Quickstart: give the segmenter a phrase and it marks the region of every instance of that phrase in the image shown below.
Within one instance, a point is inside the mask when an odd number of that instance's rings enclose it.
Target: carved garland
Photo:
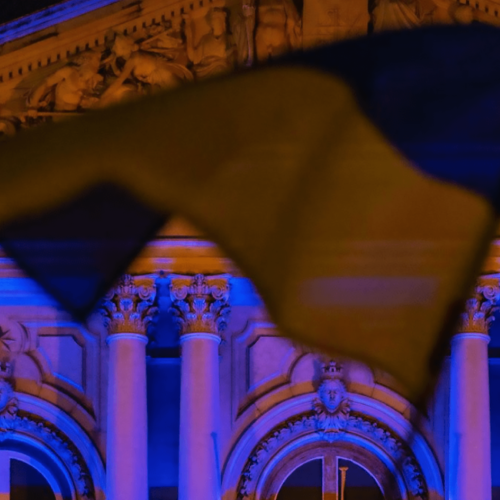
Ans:
[[[345,427],[337,432],[328,434],[328,442],[339,440],[347,433],[360,434],[367,437],[385,450],[395,462],[401,464],[404,477],[412,495],[423,500],[428,500],[428,492],[423,474],[413,454],[397,435],[393,433],[376,421],[358,413],[353,413],[346,421]],[[242,500],[251,496],[256,481],[268,457],[282,445],[292,438],[300,434],[310,432],[318,432],[325,439],[322,433],[325,429],[321,430],[317,412],[313,411],[293,417],[276,427],[265,436],[254,449],[244,467],[237,491],[237,500]]]
[[[5,440],[17,433],[25,434],[38,440],[51,448],[64,463],[70,472],[80,499],[85,500],[95,500],[95,494],[92,480],[87,466],[80,453],[71,441],[54,426],[39,417],[18,409],[18,402],[14,395],[13,386],[4,378],[0,376],[0,442]],[[0,366],[1,376],[6,371],[3,366]]]

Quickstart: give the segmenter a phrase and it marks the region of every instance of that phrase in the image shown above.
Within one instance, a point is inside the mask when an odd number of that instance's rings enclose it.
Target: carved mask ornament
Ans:
[[[346,398],[347,392],[345,384],[342,379],[342,366],[334,361],[330,361],[328,364],[324,365],[322,378],[318,390],[318,398],[314,403],[314,410],[317,430],[328,440],[334,439],[336,434],[344,429],[347,423],[350,411],[350,407],[348,399]]]

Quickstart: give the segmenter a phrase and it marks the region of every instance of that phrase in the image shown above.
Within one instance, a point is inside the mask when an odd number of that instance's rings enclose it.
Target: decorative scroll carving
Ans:
[[[56,427],[38,417],[18,409],[18,401],[15,397],[11,379],[12,373],[12,366],[7,363],[0,363],[0,442],[15,436],[15,434],[23,434],[32,437],[52,450],[64,463],[70,472],[79,495],[82,500],[95,500],[95,492],[89,471],[79,451]]]
[[[10,422],[16,417],[18,409],[18,402],[14,395],[14,390],[10,380],[12,373],[12,366],[8,363],[0,363],[0,428],[3,422]]]
[[[343,432],[332,433],[326,437],[324,433],[319,434],[330,442],[340,439],[348,439],[347,434],[354,434],[360,435],[382,448],[392,459],[396,463],[400,465],[408,489],[413,496],[424,500],[428,500],[428,491],[424,477],[416,459],[411,451],[397,435],[390,430],[374,420],[362,414],[352,413],[347,419],[343,428]],[[259,476],[268,459],[284,445],[303,434],[317,432],[317,412],[313,411],[292,417],[270,431],[257,445],[244,466],[237,492],[237,500],[242,500],[252,496]]]
[[[15,340],[13,337],[12,332],[8,329],[2,326],[0,326],[0,350],[9,351],[11,350],[11,345]]]
[[[153,306],[153,302],[155,297],[155,284],[153,278],[135,277],[128,275],[123,275],[120,279],[116,287],[106,294],[102,303],[101,310],[107,320],[107,326],[112,334],[121,333],[133,333],[146,334],[147,327],[153,316],[157,311],[157,307]]]
[[[207,276],[200,274],[193,276],[172,276],[170,283],[170,295],[172,302],[170,310],[181,334],[202,332],[218,334],[225,330],[227,323],[227,317],[230,311],[229,298],[230,287],[227,275]]]
[[[497,304],[500,293],[499,279],[494,279],[480,278],[479,282],[474,291],[473,296],[466,301],[466,305],[465,312],[461,314],[460,322],[458,332],[463,333],[481,333],[488,334],[489,325],[494,319],[493,313],[498,309]]]
[[[318,394],[319,398],[314,401],[315,423],[316,429],[325,440],[332,441],[336,439],[336,434],[344,431],[349,418],[350,409],[350,405],[346,396],[347,392],[345,384],[342,379],[343,366],[333,360],[323,366],[323,373],[318,390]]]
[[[0,354],[3,359],[12,359],[13,355],[26,351],[29,338],[27,330],[21,323],[13,321],[3,321],[0,327]]]

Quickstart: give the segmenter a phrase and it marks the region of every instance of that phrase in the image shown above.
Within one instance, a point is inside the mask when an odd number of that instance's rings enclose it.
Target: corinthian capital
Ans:
[[[230,307],[228,302],[230,288],[227,275],[218,275],[206,276],[199,274],[194,276],[185,276],[173,275],[170,279],[170,296],[172,303],[170,310],[179,328],[181,334],[196,333],[206,333],[219,334],[225,329],[227,317],[230,311]]]
[[[134,277],[130,275],[123,275],[116,286],[107,293],[102,304],[102,311],[107,321],[107,325],[111,334],[122,333],[137,333],[145,335],[147,326],[158,309],[153,306],[155,295],[155,284],[153,278],[145,277]]]
[[[481,333],[488,334],[489,325],[494,319],[493,314],[497,308],[497,304],[500,294],[500,283],[498,278],[488,277],[480,277],[474,291],[473,296],[466,301],[466,307],[464,312],[462,313],[458,330],[459,333]]]

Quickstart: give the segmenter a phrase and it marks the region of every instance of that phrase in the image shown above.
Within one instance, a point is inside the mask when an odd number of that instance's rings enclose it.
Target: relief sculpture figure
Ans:
[[[222,3],[214,3],[210,9],[202,8],[197,10],[196,14],[200,20],[200,15],[204,17],[208,26],[208,32],[197,38],[196,25],[201,23],[195,23],[192,13],[185,15],[185,31],[188,56],[193,65],[193,70],[197,78],[201,79],[228,71],[234,67],[235,59],[235,47],[231,38],[227,31],[227,15]]]
[[[141,93],[143,86],[147,86],[146,91],[152,91],[175,87],[186,81],[192,81],[192,74],[184,65],[169,60],[156,53],[142,50],[132,37],[123,35],[117,35],[112,48],[111,66],[117,77],[109,86],[101,97],[101,105],[106,105],[120,100],[129,95]],[[127,84],[128,80],[138,83],[139,87]],[[123,68],[119,68],[117,61],[125,61]]]
[[[234,43],[235,41],[237,63],[242,66],[252,66],[255,58],[254,36],[255,30],[255,6],[253,2],[244,1],[241,10],[241,15],[232,11],[231,18],[231,27]]]
[[[38,110],[43,109],[48,109],[56,111],[75,111],[81,108],[88,108],[94,105],[98,100],[95,91],[98,84],[102,82],[103,77],[98,72],[101,65],[101,51],[87,51],[49,76],[28,95],[27,104],[29,108]]]
[[[258,5],[257,12],[257,26],[255,36],[256,57],[260,61],[264,61],[270,58],[276,57],[289,51],[300,48],[302,43],[302,37],[301,18],[292,0],[261,0]]]

